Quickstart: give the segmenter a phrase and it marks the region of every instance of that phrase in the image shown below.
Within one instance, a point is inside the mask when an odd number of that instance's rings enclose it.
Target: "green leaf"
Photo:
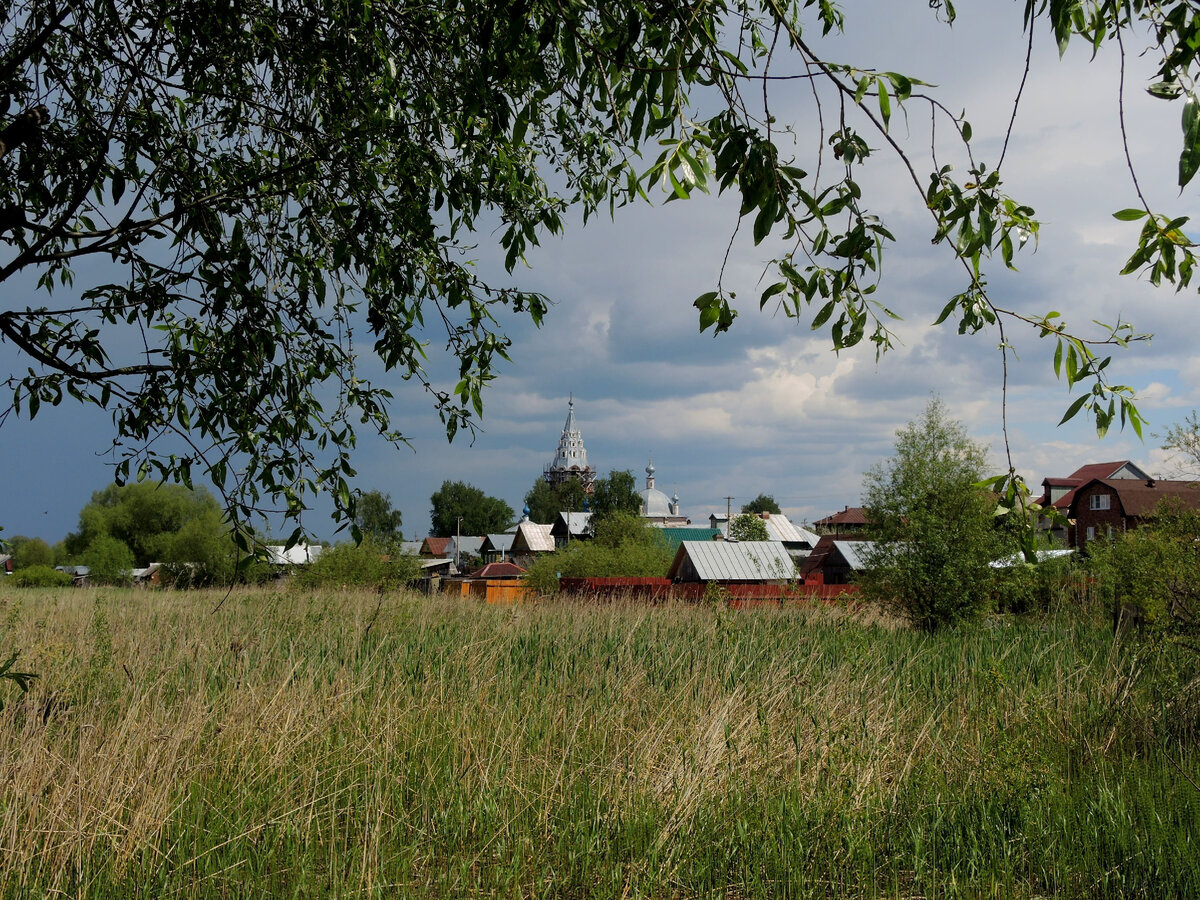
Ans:
[[[1127,208],[1113,213],[1113,217],[1122,221],[1135,221],[1145,217],[1148,214],[1146,210],[1137,208]]]
[[[1075,400],[1068,409],[1058,424],[1060,426],[1074,417],[1080,410],[1091,395],[1085,394]]]

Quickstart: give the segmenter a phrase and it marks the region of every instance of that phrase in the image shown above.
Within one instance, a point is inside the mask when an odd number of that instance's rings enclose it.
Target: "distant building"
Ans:
[[[1070,475],[1063,477],[1051,476],[1043,479],[1043,493],[1037,502],[1044,509],[1051,507],[1064,517],[1068,515],[1073,503],[1077,489],[1095,479],[1114,479],[1146,481],[1152,477],[1130,460],[1120,460],[1111,462],[1095,463],[1082,466]],[[1048,516],[1044,516],[1038,521],[1039,528],[1046,530],[1054,537],[1070,544],[1073,540],[1069,532],[1069,527],[1055,521]]]
[[[1190,510],[1200,510],[1200,482],[1150,479],[1140,480],[1124,477],[1120,478],[1094,478],[1073,490],[1071,503],[1067,511],[1072,526],[1068,529],[1068,544],[1076,548],[1085,548],[1089,542],[1099,539],[1110,538],[1122,532],[1139,527],[1144,521],[1157,515],[1160,503],[1165,499]]]
[[[575,422],[572,396],[568,405],[568,415],[561,434],[557,452],[552,462],[544,468],[543,478],[552,486],[558,486],[576,477],[582,484],[587,495],[592,493],[597,470],[588,464],[587,455],[582,436]]]
[[[656,489],[654,475],[656,470],[651,457],[646,468],[646,487],[638,493],[641,500],[640,516],[655,525],[669,527],[682,527],[690,524],[690,519],[680,514],[680,503],[677,492],[671,497]]]
[[[820,519],[813,523],[818,534],[847,535],[861,534],[867,531],[869,526],[865,508],[847,506],[843,510]]]

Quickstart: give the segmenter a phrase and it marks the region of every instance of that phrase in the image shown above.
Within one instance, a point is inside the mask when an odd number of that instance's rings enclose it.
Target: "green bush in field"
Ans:
[[[69,586],[73,581],[72,575],[45,565],[35,565],[20,569],[5,579],[5,584],[17,587],[52,587]]]
[[[1148,624],[1167,632],[1184,644],[1200,651],[1200,543],[1200,513],[1164,500],[1151,521],[1139,528],[1116,535],[1110,540],[1097,540],[1088,545],[1091,566],[1104,597],[1115,611],[1123,605],[1135,608]]]
[[[391,590],[398,588],[419,576],[420,566],[417,557],[398,553],[391,547],[367,537],[360,544],[346,543],[326,548],[316,561],[302,568],[297,575],[297,583],[304,588],[370,587]]]
[[[927,631],[975,618],[991,606],[994,571],[988,563],[1016,549],[995,522],[996,499],[978,486],[988,468],[986,447],[970,438],[963,424],[949,417],[941,401],[932,399],[921,416],[898,431],[893,456],[874,467],[865,477],[863,500],[876,537],[859,578],[864,597],[908,619],[915,626]]]
[[[613,512],[594,520],[595,537],[591,540],[573,542],[569,547],[538,558],[529,569],[528,582],[535,591],[550,595],[558,591],[558,577],[664,577],[672,563],[672,554],[660,531],[648,525],[638,516],[623,512]]]
[[[996,611],[1001,613],[1024,614],[1049,612],[1061,605],[1076,598],[1085,587],[1087,579],[1071,556],[1046,560],[1035,564],[1021,563],[1007,568],[995,569],[994,594]]]

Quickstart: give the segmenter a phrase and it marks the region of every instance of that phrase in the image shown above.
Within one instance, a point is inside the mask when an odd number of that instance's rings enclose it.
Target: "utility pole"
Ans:
[[[461,526],[462,516],[458,516],[456,519],[456,542],[455,565],[456,571],[459,567],[461,554]]]
[[[731,505],[733,496],[727,496],[723,499],[727,499],[727,522],[729,522],[731,518]]]

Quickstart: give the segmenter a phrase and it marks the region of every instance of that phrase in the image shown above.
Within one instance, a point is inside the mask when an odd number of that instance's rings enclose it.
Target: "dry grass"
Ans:
[[[22,667],[42,675],[26,698],[1,685],[8,703],[0,717],[0,897],[64,893],[91,896],[833,896],[1102,894],[1116,883],[1110,865],[1138,837],[1143,859],[1121,862],[1120,885],[1128,895],[1192,885],[1195,875],[1174,869],[1178,845],[1198,832],[1195,803],[1178,801],[1148,853],[1138,806],[1177,786],[1162,758],[1121,756],[1120,722],[1103,712],[1129,699],[1128,661],[1101,632],[1071,623],[986,627],[933,639],[840,612],[754,611],[554,603],[504,608],[406,596],[389,597],[369,633],[375,594],[234,593],[215,614],[218,594],[64,590],[1,593],[2,648],[20,648]]]

